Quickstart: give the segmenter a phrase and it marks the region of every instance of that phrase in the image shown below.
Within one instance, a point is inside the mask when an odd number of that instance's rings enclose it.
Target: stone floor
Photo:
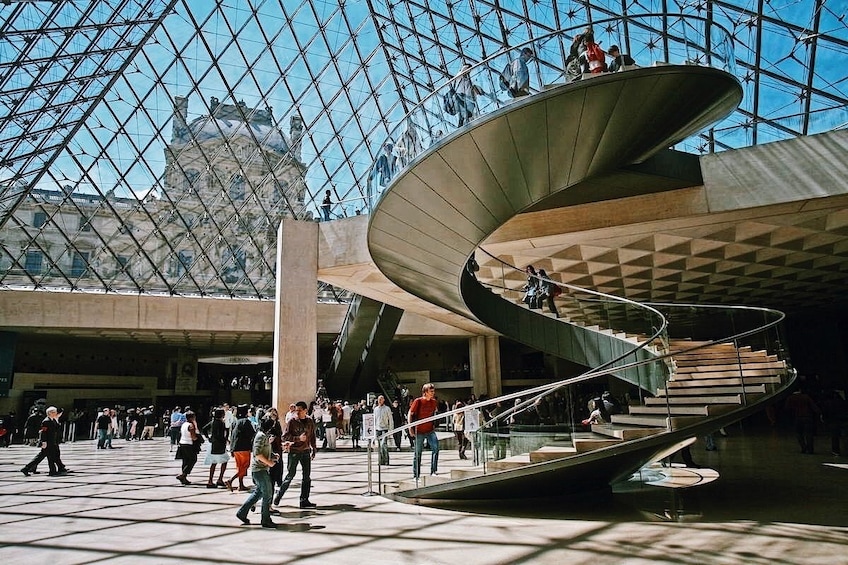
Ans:
[[[199,464],[190,478],[195,484],[181,487],[174,478],[179,467],[163,438],[139,443],[115,442],[120,449],[99,451],[88,441],[62,445],[63,460],[74,472],[64,477],[48,477],[43,463],[40,474],[25,478],[18,469],[34,455],[34,448],[19,446],[0,450],[0,560],[2,564],[140,563],[163,564],[209,563],[396,564],[510,564],[514,563],[587,564],[623,563],[718,564],[848,564],[848,459],[822,455],[800,455],[789,433],[749,426],[746,430],[731,427],[729,438],[718,438],[718,451],[706,452],[700,442],[692,448],[696,462],[717,470],[721,478],[700,487],[678,489],[639,485],[609,498],[557,499],[552,497],[520,502],[493,502],[447,508],[415,506],[368,495],[367,454],[344,449],[320,453],[315,461],[312,501],[319,505],[313,512],[297,508],[297,483],[285,497],[275,520],[283,526],[276,531],[241,525],[233,514],[246,494],[204,488],[207,468]],[[409,477],[410,453],[393,453],[388,476]],[[454,452],[443,451],[440,471],[463,465]],[[818,439],[819,452],[826,446],[823,438]]]

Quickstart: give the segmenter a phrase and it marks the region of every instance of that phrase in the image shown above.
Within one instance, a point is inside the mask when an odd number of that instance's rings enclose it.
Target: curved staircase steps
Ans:
[[[731,344],[719,344],[673,356],[673,362],[677,369],[664,388],[657,390],[655,397],[646,397],[642,405],[630,406],[628,414],[613,414],[610,423],[594,424],[588,432],[573,432],[570,441],[554,441],[533,451],[487,462],[483,465],[462,469],[452,469],[450,475],[422,477],[418,484],[411,479],[383,487],[386,493],[400,492],[505,471],[515,470],[530,465],[556,461],[646,437],[679,429],[736,410],[745,403],[745,397],[766,394],[770,385],[779,385],[782,381],[780,375],[786,371],[786,364],[761,351],[753,351],[748,347],[737,349]],[[645,338],[603,329],[596,325],[587,327],[601,333],[610,333],[616,337],[637,343]],[[686,348],[697,346],[698,342],[676,340],[671,347]]]
[[[529,453],[530,462],[535,463],[556,460],[571,456],[578,453],[578,449],[574,445],[558,444],[554,444],[541,447]]]
[[[603,424],[595,424],[591,426],[592,431],[598,434],[606,435],[617,438],[623,441],[628,441],[660,433],[666,431],[666,427],[638,427],[626,425],[621,425],[609,423]]]

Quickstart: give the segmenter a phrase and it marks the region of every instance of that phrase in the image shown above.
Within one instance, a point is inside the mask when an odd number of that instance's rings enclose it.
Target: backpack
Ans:
[[[590,72],[595,73],[605,72],[606,68],[605,55],[597,43],[592,42],[587,45],[586,57],[589,66]]]

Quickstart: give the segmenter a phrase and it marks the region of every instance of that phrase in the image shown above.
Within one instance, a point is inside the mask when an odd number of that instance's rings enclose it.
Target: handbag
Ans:
[[[202,448],[202,446],[205,441],[202,435],[198,434],[197,438],[193,442],[193,446],[196,452],[200,452]]]

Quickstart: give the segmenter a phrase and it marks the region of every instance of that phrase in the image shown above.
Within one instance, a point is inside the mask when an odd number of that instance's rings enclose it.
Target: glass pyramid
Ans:
[[[684,141],[676,148],[695,153],[719,151],[843,128],[848,121],[846,4],[821,0],[776,1],[542,1],[227,0],[96,0],[88,1],[10,1],[0,6],[0,288],[15,288],[192,295],[255,299],[273,299],[276,227],[283,216],[319,220],[322,201],[329,190],[331,219],[364,213],[367,178],[382,141],[413,107],[462,66],[555,30],[620,16],[670,12],[699,16],[727,29],[734,36],[737,71],[746,96],[739,110],[712,129]],[[318,295],[337,300],[335,289],[322,285]]]

